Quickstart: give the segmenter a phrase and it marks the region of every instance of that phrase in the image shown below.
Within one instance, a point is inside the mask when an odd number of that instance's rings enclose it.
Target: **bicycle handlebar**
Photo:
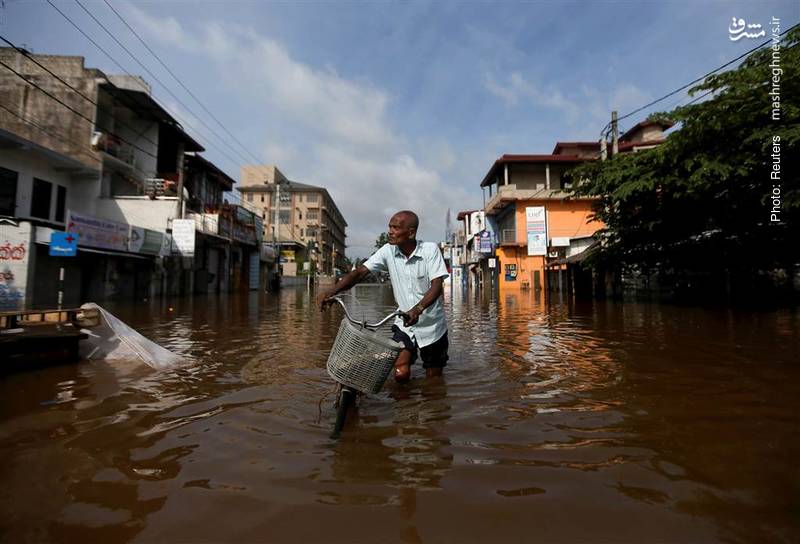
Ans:
[[[344,311],[346,317],[352,324],[367,328],[378,328],[396,316],[402,316],[406,314],[399,309],[399,308],[383,319],[376,323],[372,324],[368,323],[365,321],[356,321],[350,314],[346,306],[339,296],[335,296],[328,299],[338,303]]]

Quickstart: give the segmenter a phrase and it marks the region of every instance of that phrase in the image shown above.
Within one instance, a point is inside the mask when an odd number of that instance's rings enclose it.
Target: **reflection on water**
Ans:
[[[150,338],[171,349],[195,357],[196,364],[158,373],[142,365],[90,362],[4,376],[0,382],[0,469],[6,492],[0,495],[0,533],[5,541],[336,541],[341,540],[458,541],[731,541],[735,542],[792,541],[800,528],[797,504],[800,409],[800,326],[795,312],[752,313],[638,304],[550,301],[535,293],[500,294],[447,293],[452,355],[444,380],[425,380],[419,367],[407,386],[390,385],[364,400],[339,441],[327,439],[333,417],[330,396],[319,413],[318,402],[333,386],[323,367],[342,315],[338,309],[320,315],[309,292],[299,289],[279,293],[187,299],[110,310]],[[393,309],[392,293],[383,286],[359,286],[347,305],[363,319],[375,321]]]

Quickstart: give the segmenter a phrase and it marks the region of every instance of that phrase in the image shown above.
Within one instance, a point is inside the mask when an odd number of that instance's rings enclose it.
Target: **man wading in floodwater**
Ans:
[[[397,318],[393,327],[393,339],[404,345],[394,364],[396,382],[404,383],[410,380],[410,366],[416,361],[418,348],[428,377],[441,376],[448,359],[448,347],[447,328],[442,297],[443,291],[443,280],[449,275],[439,248],[435,243],[416,241],[419,220],[417,215],[410,211],[400,211],[393,215],[388,226],[388,242],[365,262],[343,277],[333,288],[318,295],[317,302],[321,310],[332,303],[330,298],[362,281],[371,272],[388,272],[397,304],[407,315],[403,319]]]

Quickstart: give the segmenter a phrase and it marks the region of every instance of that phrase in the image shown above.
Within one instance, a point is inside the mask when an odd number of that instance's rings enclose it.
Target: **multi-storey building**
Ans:
[[[562,281],[561,273],[565,268],[562,263],[586,249],[594,242],[593,234],[603,227],[602,223],[592,219],[593,198],[580,198],[566,193],[569,183],[563,174],[582,162],[600,159],[601,147],[600,142],[558,142],[551,154],[527,155],[503,155],[495,161],[481,182],[481,189],[488,189],[489,198],[485,205],[486,222],[495,248],[491,271],[488,263],[484,263],[484,276],[496,276],[500,288],[531,287],[537,289],[546,288],[546,271],[557,281]],[[672,123],[650,120],[638,124],[625,133],[619,140],[618,153],[633,152],[651,148],[664,142],[663,131],[672,126]]]
[[[34,54],[12,48],[0,48],[0,169],[0,231],[0,245],[19,248],[15,259],[0,259],[0,307],[11,308],[54,305],[60,268],[65,269],[65,305],[110,298],[148,298],[158,294],[230,289],[236,276],[231,268],[237,256],[235,245],[247,254],[237,259],[244,271],[258,250],[255,232],[263,230],[251,215],[248,235],[246,224],[237,231],[234,212],[223,256],[214,248],[216,231],[194,244],[203,260],[176,254],[171,238],[173,220],[222,207],[222,191],[230,190],[233,181],[195,153],[204,150],[150,94],[148,83],[135,76],[113,76],[84,66],[84,57]],[[53,256],[49,250],[52,231],[67,231],[78,236],[78,254],[71,258]],[[202,220],[196,232],[204,232]],[[213,270],[201,269],[210,262]]]
[[[246,165],[241,168],[240,190],[244,202],[260,208],[264,225],[264,241],[272,240],[280,249],[284,275],[293,276],[304,269],[304,263],[312,263],[320,274],[333,275],[346,269],[345,247],[347,223],[327,190],[322,187],[288,180],[278,168],[272,165]]]

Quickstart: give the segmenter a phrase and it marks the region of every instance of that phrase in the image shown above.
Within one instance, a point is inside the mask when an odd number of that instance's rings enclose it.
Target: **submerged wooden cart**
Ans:
[[[0,371],[4,372],[35,365],[75,362],[79,360],[79,341],[88,337],[81,331],[81,327],[90,326],[96,317],[89,311],[78,308],[68,309],[0,312]]]

